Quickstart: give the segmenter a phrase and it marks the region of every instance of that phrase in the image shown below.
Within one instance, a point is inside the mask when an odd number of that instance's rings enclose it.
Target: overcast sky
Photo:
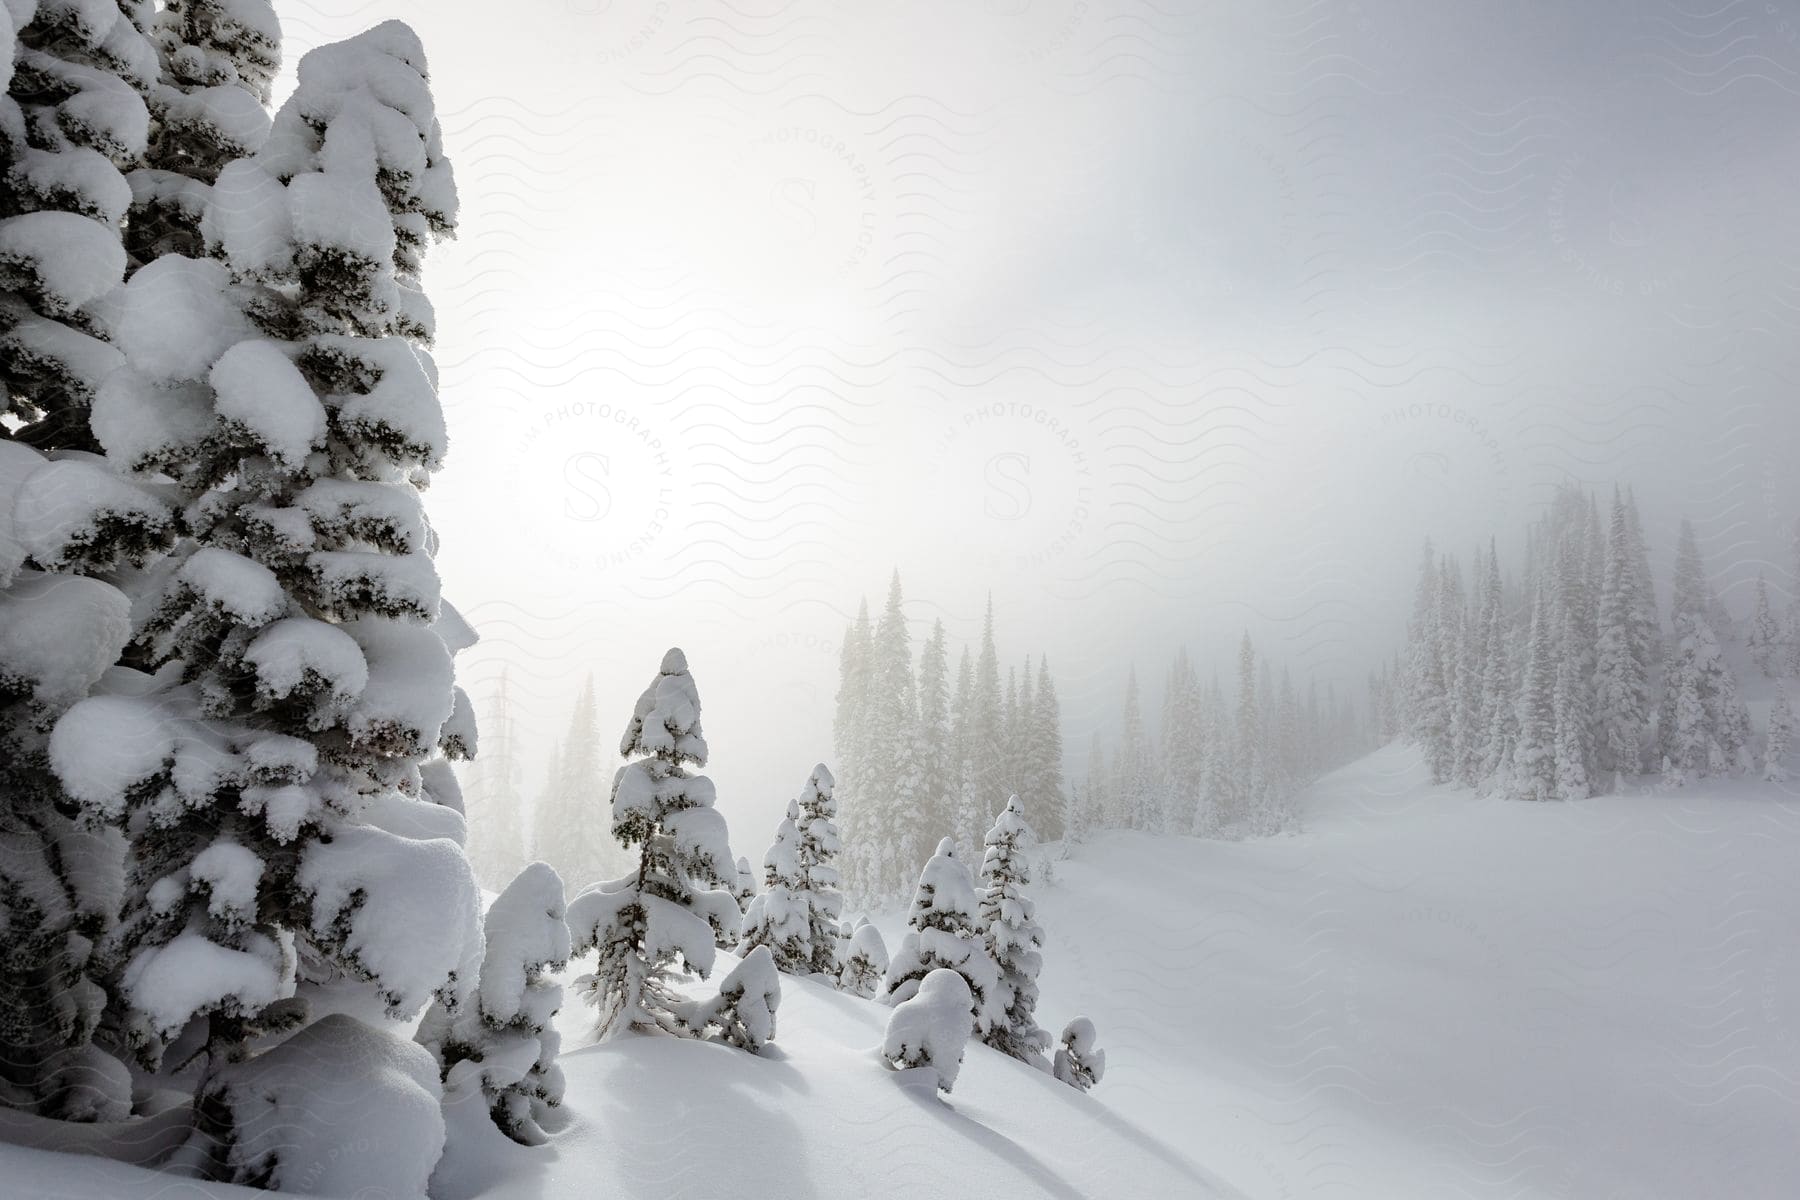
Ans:
[[[1155,691],[1177,644],[1210,663],[1245,628],[1307,678],[1354,686],[1398,642],[1422,538],[1463,549],[1497,532],[1507,546],[1559,481],[1636,484],[1658,560],[1667,562],[1679,514],[1695,517],[1726,601],[1741,611],[1757,569],[1790,587],[1784,529],[1800,511],[1796,325],[1800,323],[1800,5],[1759,0],[1308,4],[978,0],[868,4],[582,0],[497,4],[371,0],[352,10],[282,2],[289,56],[392,15],[420,30],[462,196],[461,236],[429,262],[453,454],[430,497],[447,589],[485,637],[461,668],[479,703],[505,665],[543,748],[591,671],[609,743],[667,645],[683,645],[702,691],[722,804],[750,848],[829,747],[838,639],[857,602],[901,570],[917,637],[942,616],[955,643],[974,638],[991,591],[1007,660],[1047,651],[1060,684],[1074,766],[1095,723],[1112,721],[1129,662]]]

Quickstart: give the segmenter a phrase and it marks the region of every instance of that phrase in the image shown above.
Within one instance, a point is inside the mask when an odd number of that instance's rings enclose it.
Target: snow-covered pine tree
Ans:
[[[688,766],[705,767],[709,751],[702,731],[700,698],[681,650],[667,651],[656,676],[640,697],[620,742],[620,754],[630,760],[615,775],[612,791],[613,833],[625,846],[638,848],[637,871],[579,894],[567,906],[576,955],[598,949],[597,968],[575,984],[599,1011],[598,1034],[604,1040],[630,1029],[658,1029],[677,1034],[700,1034],[683,1020],[686,1002],[676,989],[684,970],[706,977],[713,968],[717,931],[735,926],[742,918],[729,888],[737,878],[724,820],[714,807],[715,791],[709,778],[689,773]]]
[[[1184,646],[1179,650],[1168,674],[1165,688],[1161,740],[1164,748],[1162,789],[1166,805],[1163,828],[1172,831],[1188,832],[1194,828],[1203,766],[1201,715],[1201,695],[1196,677]]]
[[[1268,787],[1262,736],[1262,718],[1256,681],[1256,654],[1247,630],[1239,646],[1237,707],[1234,734],[1231,818],[1241,829],[1258,832],[1264,826]]]
[[[961,831],[969,838],[965,845],[973,853],[979,853],[982,838],[1005,795],[1003,761],[1002,698],[995,634],[992,594],[987,599],[981,642],[974,666],[964,739],[965,757],[971,768],[965,799],[970,823]]]
[[[1737,762],[1749,739],[1748,717],[1739,696],[1735,677],[1725,660],[1710,615],[1716,605],[1691,524],[1683,520],[1678,541],[1672,599],[1673,652],[1668,660],[1659,729],[1669,782],[1679,784],[1697,776],[1718,772]]]
[[[1281,781],[1278,795],[1280,801],[1277,824],[1280,829],[1288,827],[1293,817],[1291,799],[1304,779],[1305,765],[1302,760],[1301,716],[1297,698],[1289,671],[1283,667],[1277,695],[1273,725],[1274,735],[1273,744],[1277,778]]]
[[[735,951],[742,957],[758,947],[768,947],[776,969],[790,973],[810,971],[812,959],[807,903],[801,892],[800,835],[798,828],[801,813],[797,802],[791,801],[773,842],[764,856],[764,884],[744,910],[741,936]]]
[[[1087,823],[1087,801],[1079,785],[1071,784],[1066,791],[1063,816],[1063,830],[1061,858],[1069,858],[1073,846],[1086,842],[1089,834]]]
[[[839,680],[833,723],[833,741],[840,777],[837,794],[843,813],[845,843],[849,848],[843,866],[845,888],[857,896],[869,896],[866,855],[872,839],[866,793],[868,750],[867,725],[870,713],[870,684],[873,666],[873,630],[866,597],[860,603],[857,619],[847,627],[839,655]]]
[[[688,1002],[682,1010],[682,1018],[687,1027],[702,1037],[711,1031],[719,1040],[757,1054],[776,1035],[776,1016],[780,1001],[779,974],[768,946],[759,946],[751,951],[722,979],[718,995],[710,1001]]]
[[[1557,796],[1565,800],[1584,799],[1593,793],[1591,732],[1594,722],[1591,690],[1587,670],[1592,657],[1593,627],[1588,617],[1585,534],[1566,534],[1559,548],[1552,600],[1557,627],[1553,705],[1554,711]]]
[[[1444,782],[1457,782],[1461,756],[1473,737],[1473,730],[1466,725],[1465,695],[1461,688],[1471,680],[1463,669],[1464,644],[1468,639],[1468,620],[1460,565],[1454,557],[1446,553],[1441,557],[1439,567],[1440,591],[1438,602],[1438,658],[1443,674],[1444,700],[1443,760]]]
[[[631,858],[611,833],[611,822],[603,800],[611,788],[604,757],[592,675],[588,675],[579,691],[546,789],[544,802],[533,817],[533,852],[538,859],[554,865],[573,890],[581,890],[601,880],[612,879],[631,868]]]
[[[1064,814],[1068,806],[1064,776],[1060,707],[1054,681],[1048,669],[1047,657],[1040,655],[1030,743],[1034,790],[1049,816],[1042,831],[1045,838],[1052,840],[1066,836]]]
[[[844,904],[836,862],[841,845],[836,823],[835,780],[825,764],[816,764],[797,801],[796,895],[806,911],[808,965],[811,970],[834,980],[839,970],[837,929]]]
[[[1459,623],[1451,721],[1452,753],[1452,779],[1461,787],[1475,787],[1481,782],[1481,768],[1486,746],[1487,728],[1483,720],[1483,653],[1488,597],[1481,585],[1482,556],[1477,551],[1472,602],[1464,608]]]
[[[1641,766],[1642,748],[1649,725],[1651,706],[1649,674],[1654,655],[1650,643],[1657,631],[1645,626],[1629,515],[1619,491],[1615,486],[1610,516],[1597,614],[1595,685],[1596,726],[1595,757],[1599,771],[1609,776],[1637,773]]]
[[[1441,601],[1443,593],[1442,575],[1435,550],[1428,539],[1425,546],[1413,616],[1408,629],[1407,709],[1409,733],[1422,748],[1433,783],[1447,782],[1451,755],[1449,702],[1444,669]]]
[[[1008,667],[1002,711],[1001,761],[1002,765],[1001,781],[1005,794],[1016,794],[1022,768],[1022,732],[1017,671],[1017,667]]]
[[[840,989],[865,998],[875,998],[889,966],[889,956],[879,930],[865,918],[859,921],[849,940],[848,950],[839,974],[838,985]]]
[[[1769,782],[1785,782],[1788,778],[1786,764],[1795,726],[1795,717],[1785,682],[1777,683],[1776,696],[1770,712],[1765,740],[1763,778]]]
[[[167,253],[199,258],[205,253],[200,228],[211,186],[225,165],[256,152],[269,133],[270,86],[280,63],[280,26],[269,0],[165,0],[151,28],[161,67],[160,79],[147,92],[150,117],[148,145],[142,166],[130,172],[131,200],[125,244],[134,264],[141,266]]]
[[[1016,791],[1007,793],[1029,796],[1035,801],[1036,775],[1032,742],[1036,719],[1036,697],[1029,655],[1019,668],[1019,699],[1013,731],[1009,740],[1013,750],[1014,776],[1018,786]]]
[[[1110,825],[1122,829],[1145,829],[1151,806],[1150,753],[1142,716],[1137,678],[1134,667],[1129,669],[1121,718],[1121,736],[1117,758],[1116,777],[1110,795],[1114,808]]]
[[[915,729],[913,753],[920,779],[917,802],[912,812],[902,817],[910,832],[909,843],[914,848],[928,845],[954,828],[957,786],[956,739],[953,731],[946,631],[941,620],[934,622],[932,632],[921,649],[918,688],[918,717]]]
[[[1781,630],[1771,611],[1766,579],[1759,571],[1754,588],[1753,613],[1745,642],[1755,663],[1765,676],[1773,677],[1780,672],[1783,643]]]
[[[1518,735],[1518,724],[1511,651],[1511,624],[1507,615],[1497,552],[1490,541],[1484,589],[1481,676],[1481,725],[1484,731],[1478,774],[1483,791],[1505,794],[1509,791],[1511,766]]]
[[[1514,745],[1507,794],[1510,798],[1540,801],[1555,799],[1559,793],[1556,766],[1556,711],[1555,700],[1557,668],[1555,658],[1557,623],[1544,583],[1540,580],[1532,605],[1527,650],[1516,703],[1517,740]]]
[[[956,689],[951,700],[951,718],[955,790],[952,803],[953,817],[950,827],[958,846],[971,850],[977,845],[985,824],[982,804],[977,789],[978,766],[974,759],[974,671],[971,653],[966,645],[960,654]]]
[[[1103,1079],[1105,1067],[1105,1053],[1096,1046],[1097,1036],[1091,1019],[1079,1016],[1069,1022],[1062,1031],[1052,1067],[1054,1077],[1084,1093]]]
[[[1111,802],[1108,793],[1111,775],[1107,762],[1107,753],[1100,733],[1097,729],[1092,736],[1087,760],[1081,824],[1085,832],[1110,827]]]
[[[1783,675],[1800,678],[1800,517],[1794,521],[1790,557],[1792,577],[1786,618],[1783,631],[1784,645],[1780,660]]]
[[[965,1014],[977,1003],[964,975],[945,967],[930,970],[910,995],[897,1005],[887,1024],[881,1056],[896,1069],[930,1068],[934,1071],[936,1088],[949,1094],[958,1075],[971,1028]]]
[[[1218,678],[1215,673],[1204,701],[1203,724],[1203,761],[1192,833],[1199,836],[1214,836],[1233,819],[1236,775],[1235,742]]]
[[[475,636],[438,594],[433,537],[418,494],[446,451],[434,372],[423,346],[432,322],[417,279],[427,241],[452,232],[456,199],[415,34],[393,22],[309,53],[263,147],[221,171],[201,224],[214,260],[166,254],[137,272],[111,303],[113,335],[128,364],[108,376],[92,408],[93,431],[118,466],[153,476],[183,502],[187,536],[144,582],[136,661],[159,671],[154,681],[74,707],[58,724],[51,751],[65,785],[94,814],[124,813],[132,849],[123,925],[104,947],[122,982],[108,1028],[148,1065],[189,1028],[211,1071],[243,1052],[251,1036],[301,1019],[294,995],[315,981],[350,977],[397,1016],[467,989],[459,975],[479,948],[479,896],[460,846],[464,824],[450,763],[475,751],[470,705],[453,681],[452,656]],[[417,939],[404,914],[433,911],[445,936]],[[95,758],[93,745],[119,743],[127,728],[134,753]]]
[[[974,1032],[984,1035],[999,1011],[999,971],[980,929],[973,878],[956,855],[954,843],[946,837],[922,872],[909,911],[909,930],[894,953],[884,980],[883,1001],[892,1007],[916,995],[921,981],[935,969],[947,968],[963,975],[973,998],[971,1017]]]
[[[900,578],[897,571],[891,577],[887,600],[874,633],[874,661],[871,679],[871,713],[868,727],[870,775],[863,789],[872,819],[866,834],[870,841],[860,850],[870,863],[870,896],[883,900],[902,894],[903,880],[918,860],[921,850],[913,823],[923,782],[915,735],[918,718],[917,693],[912,666],[911,641],[904,612]]]
[[[982,864],[979,914],[988,950],[998,969],[997,989],[993,1001],[993,1020],[982,1037],[989,1045],[1025,1062],[1039,1063],[1050,1046],[1049,1033],[1038,1026],[1035,1018],[1043,932],[1035,919],[1033,902],[1025,892],[1031,880],[1028,853],[1036,837],[1024,816],[1017,796],[1011,799],[986,837],[986,852]]]
[[[526,867],[526,810],[507,668],[502,668],[480,724],[480,754],[465,774],[464,799],[468,825],[467,850],[478,881],[489,886],[502,886]]]
[[[440,999],[427,1010],[415,1038],[437,1057],[448,1101],[479,1089],[497,1126],[513,1140],[530,1146],[543,1143],[541,1123],[547,1110],[561,1103],[563,1076],[555,1061],[561,1042],[551,1020],[562,1004],[563,988],[546,973],[563,970],[571,953],[562,880],[547,863],[528,864],[489,906],[484,919],[484,949],[474,1001],[452,1009]]]

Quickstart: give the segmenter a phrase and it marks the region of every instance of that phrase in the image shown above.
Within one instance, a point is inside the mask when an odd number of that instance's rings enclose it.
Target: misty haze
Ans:
[[[8,87],[0,133],[0,1193],[25,1197],[682,1197],[1782,1199],[1800,1195],[1800,874],[1800,401],[1800,7],[1786,2],[1431,5],[1418,0],[1206,5],[1148,0],[929,0],[923,3],[369,0],[3,0]]]

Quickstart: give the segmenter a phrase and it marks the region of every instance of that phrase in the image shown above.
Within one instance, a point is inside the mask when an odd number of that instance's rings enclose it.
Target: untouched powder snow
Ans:
[[[510,1145],[492,1126],[478,1103],[451,1112],[449,1148],[432,1181],[436,1200],[614,1197],[649,1200],[711,1200],[721,1196],[821,1200],[971,1196],[1020,1200],[1134,1197],[1200,1200],[1237,1195],[1174,1143],[1150,1136],[1095,1095],[1086,1096],[970,1038],[953,1096],[939,1098],[931,1071],[890,1071],[878,1056],[891,1009],[807,979],[782,975],[778,1038],[758,1056],[720,1043],[635,1034],[592,1046],[593,1011],[571,993],[558,1019],[568,1091],[549,1145],[534,1149]]]
[[[1103,834],[1055,866],[1056,885],[1036,891],[1047,941],[1038,1018],[1053,1030],[1077,1013],[1092,1017],[1108,1064],[1093,1099],[1119,1118],[1176,1141],[1250,1197],[1487,1198],[1558,1200],[1800,1196],[1800,1163],[1792,1137],[1800,1101],[1800,871],[1800,792],[1743,778],[1571,803],[1503,802],[1428,784],[1416,750],[1394,745],[1316,782],[1302,796],[1306,833],[1262,842],[1159,841],[1141,834]]]
[[[888,1071],[878,1055],[892,1008],[783,975],[778,1039],[759,1057],[719,1044],[636,1034],[593,1046],[593,1013],[571,993],[558,1019],[568,1091],[543,1148],[515,1146],[495,1129],[479,1097],[450,1105],[448,1150],[432,1182],[436,1200],[757,1196],[823,1200],[943,1196],[1091,1198],[1182,1197],[1565,1200],[1800,1196],[1800,1159],[1792,1151],[1793,1115],[1800,1103],[1800,964],[1792,915],[1800,909],[1800,799],[1791,788],[1740,779],[1569,804],[1490,801],[1427,784],[1416,751],[1393,746],[1316,782],[1303,796],[1306,833],[1247,844],[1102,833],[1031,889],[1046,936],[1038,1020],[1054,1031],[1079,1014],[1092,1019],[1106,1075],[1087,1096],[971,1039],[952,1096],[939,1097],[927,1072]],[[105,1162],[0,1146],[4,1179],[75,1198],[236,1195]],[[895,941],[905,915],[880,918]]]

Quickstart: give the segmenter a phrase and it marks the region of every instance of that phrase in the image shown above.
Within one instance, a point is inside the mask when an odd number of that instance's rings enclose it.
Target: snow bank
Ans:
[[[942,968],[929,972],[912,997],[895,1008],[887,1026],[881,1055],[897,1068],[929,1067],[936,1075],[938,1089],[947,1093],[953,1089],[971,1030],[969,1015],[974,1000],[967,982],[958,972]]]
[[[421,1198],[446,1141],[437,1068],[429,1052],[411,1042],[342,1014],[331,1014],[311,1024],[275,1048],[245,1062],[226,1066],[206,1089],[205,1099],[228,1116],[227,1127],[208,1131],[220,1142],[236,1182],[258,1182],[279,1191],[345,1197]]]

